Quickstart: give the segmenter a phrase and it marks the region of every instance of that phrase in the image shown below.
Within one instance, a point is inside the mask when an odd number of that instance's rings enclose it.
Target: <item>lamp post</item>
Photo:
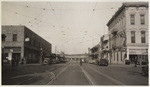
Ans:
[[[40,64],[42,65],[43,64],[42,59],[43,51],[41,47],[40,52]]]
[[[3,62],[4,58],[3,57],[4,53],[3,55],[4,50],[4,46],[2,46],[1,49],[2,53],[1,51],[2,55],[1,53],[2,62],[2,66],[3,66]]]

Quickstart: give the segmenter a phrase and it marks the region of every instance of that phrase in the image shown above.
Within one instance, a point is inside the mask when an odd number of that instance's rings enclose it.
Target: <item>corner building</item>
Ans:
[[[40,57],[44,58],[46,56],[50,56],[51,54],[52,45],[41,37],[32,31],[28,28],[24,26],[10,26],[6,25],[8,26],[2,26],[2,60],[5,60],[7,58],[11,61],[12,59],[16,60],[20,60],[21,58],[25,58],[26,63],[39,63],[40,61]]]
[[[109,21],[107,24],[109,32],[109,46],[111,62],[114,63],[124,63],[125,59],[130,60],[131,63],[134,63],[135,59],[139,60],[137,61],[139,62],[144,61],[148,61],[148,22],[149,24],[148,19],[149,19],[148,16],[149,15],[148,13],[149,9],[148,2],[129,2],[127,3],[123,3],[122,5]]]

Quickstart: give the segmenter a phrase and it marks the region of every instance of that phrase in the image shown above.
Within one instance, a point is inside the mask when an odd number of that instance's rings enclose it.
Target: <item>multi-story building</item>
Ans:
[[[101,52],[100,50],[101,57],[102,59],[106,59],[109,60],[110,63],[109,49],[109,35],[107,33],[105,36],[104,34],[101,38]]]
[[[18,61],[22,58],[24,58],[26,61],[26,63],[36,63],[40,62],[40,59],[43,58],[45,57],[43,56],[49,56],[51,55],[52,45],[41,37],[32,31],[28,28],[24,26],[2,26],[2,56],[3,60],[7,58],[8,60],[12,60],[13,59]]]
[[[92,48],[91,49],[91,55],[90,55],[93,61],[93,59],[98,59],[99,54],[99,50],[100,46],[99,48],[100,45],[98,44]]]
[[[126,3],[123,3],[122,5],[109,21],[107,24],[109,32],[109,40],[110,56],[112,63],[124,63],[124,60],[127,59],[132,63],[136,60],[134,59],[138,59],[139,62],[146,60],[148,60],[148,14],[148,3],[146,2],[130,2]]]

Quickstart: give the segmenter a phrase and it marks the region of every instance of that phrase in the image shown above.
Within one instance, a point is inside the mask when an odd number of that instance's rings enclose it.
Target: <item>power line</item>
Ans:
[[[4,2],[7,3],[5,4],[16,6],[27,8],[37,9],[42,10],[52,10],[44,7],[45,8],[42,8],[32,6],[26,5],[14,4],[16,3],[12,4]],[[2,2],[2,4],[3,4],[3,3]]]
[[[89,28],[90,23],[91,23],[94,13],[96,8],[97,2],[95,3],[95,7],[94,7],[92,15],[91,15],[89,23],[87,28]]]
[[[51,3],[49,2],[50,7],[53,12],[54,17],[55,15],[56,21],[57,21],[59,26],[60,26],[60,24],[55,12],[55,9],[53,9]]]
[[[43,10],[54,11],[51,9],[43,7],[45,8],[42,8],[37,7],[26,5],[15,4],[13,3],[14,4],[7,3],[6,4],[17,6],[28,8],[37,9]],[[69,10],[73,11],[78,10],[76,11],[80,10],[84,11],[85,10],[85,11],[90,10],[92,10],[93,12],[93,9],[73,9],[70,8],[68,9],[69,8],[65,9],[60,8],[62,9],[54,9],[57,10],[64,10],[69,11]],[[115,8],[114,5],[113,7],[106,9],[108,8],[98,8],[94,10],[95,11],[102,10],[107,10],[105,9],[110,10],[111,10]],[[118,7],[117,5],[116,8]],[[2,4],[3,4],[3,3],[2,2]]]
[[[25,15],[20,13],[20,12],[17,11],[14,11],[6,8],[2,8],[5,9],[5,11],[11,12],[12,13],[20,16],[23,16],[23,17],[29,18],[29,21],[25,23],[23,23],[24,25],[29,24],[30,25],[31,24],[31,26],[33,26],[33,24],[32,21],[36,21],[36,23],[35,24],[38,25],[39,23],[41,23],[41,22],[47,22],[39,19],[43,12],[43,10],[41,10],[41,12],[36,17],[31,17],[31,16]],[[55,25],[51,25],[53,28]],[[32,19],[31,21],[30,19]],[[28,20],[28,19],[27,19]],[[31,23],[32,23],[32,24]]]

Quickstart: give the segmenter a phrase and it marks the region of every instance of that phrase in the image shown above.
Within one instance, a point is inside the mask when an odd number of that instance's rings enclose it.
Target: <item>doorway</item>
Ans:
[[[131,64],[135,63],[135,59],[139,57],[137,56],[139,55],[129,55],[130,62]],[[139,59],[137,59],[137,60],[138,60]]]
[[[13,62],[12,60],[13,63],[11,63],[15,66],[18,66],[19,62],[21,58],[21,54],[19,53],[12,53],[12,58]]]

